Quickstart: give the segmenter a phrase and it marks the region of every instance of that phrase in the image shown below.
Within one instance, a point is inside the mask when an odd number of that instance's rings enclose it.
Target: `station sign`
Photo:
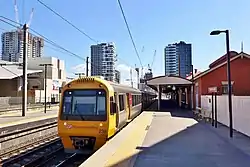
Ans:
[[[208,93],[216,93],[218,91],[217,88],[218,87],[208,87]]]

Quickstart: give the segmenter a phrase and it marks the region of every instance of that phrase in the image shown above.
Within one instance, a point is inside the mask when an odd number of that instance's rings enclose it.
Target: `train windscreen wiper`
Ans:
[[[85,119],[78,110],[77,104],[77,100],[74,107],[74,109],[79,115],[77,116],[80,116],[81,120],[85,120]]]

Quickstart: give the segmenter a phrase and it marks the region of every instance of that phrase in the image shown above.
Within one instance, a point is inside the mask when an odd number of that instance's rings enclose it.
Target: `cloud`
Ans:
[[[70,72],[68,74],[71,76],[75,76],[75,73],[82,73],[86,74],[86,65],[84,62],[83,64],[79,64],[73,67],[71,67]],[[89,62],[89,76],[91,73],[91,67]]]
[[[82,72],[86,73],[86,64],[79,64],[79,65],[72,67],[72,70],[75,72]]]

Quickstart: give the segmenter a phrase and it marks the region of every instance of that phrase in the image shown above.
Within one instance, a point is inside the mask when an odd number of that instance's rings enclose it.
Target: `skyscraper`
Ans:
[[[13,30],[15,31],[6,32],[2,33],[1,37],[2,45],[2,60],[13,62],[18,62],[22,61],[23,55],[23,48],[24,40],[23,31],[21,30]],[[42,57],[43,52],[44,42],[42,38],[38,37],[34,37],[29,33],[28,32],[26,42],[27,40],[27,57]]]
[[[165,47],[164,52],[165,70],[165,75],[171,75],[180,76],[186,78],[186,76],[188,73],[189,75],[192,70],[192,55],[191,44],[186,44],[185,42],[181,41],[179,43],[171,44]]]
[[[115,65],[116,59],[115,44],[112,42],[108,43],[103,43],[91,46],[91,75],[94,76],[103,76],[105,80],[113,81],[114,83],[115,79]]]

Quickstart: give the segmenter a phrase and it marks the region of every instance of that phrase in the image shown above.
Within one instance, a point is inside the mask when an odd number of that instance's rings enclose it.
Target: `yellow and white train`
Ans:
[[[114,135],[134,118],[140,114],[143,108],[144,108],[151,104],[155,94],[144,92],[142,92],[138,89],[104,80],[97,77],[84,77],[72,81],[62,88],[62,101],[61,99],[58,120],[58,133],[64,145],[65,152],[76,153],[84,153],[88,154],[95,151],[105,144],[106,141]]]

